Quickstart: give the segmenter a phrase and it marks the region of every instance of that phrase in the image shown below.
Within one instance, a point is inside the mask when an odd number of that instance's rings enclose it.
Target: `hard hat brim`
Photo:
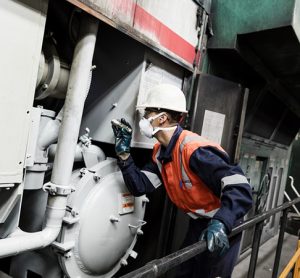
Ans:
[[[164,109],[177,112],[182,113],[188,113],[188,110],[179,110],[181,111],[171,109],[168,107],[151,107],[147,105],[143,104],[139,105],[137,105],[136,108],[136,110],[140,110],[148,108],[151,108]]]

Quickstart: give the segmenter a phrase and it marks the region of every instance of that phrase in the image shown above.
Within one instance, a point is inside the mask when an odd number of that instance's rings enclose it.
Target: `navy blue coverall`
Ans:
[[[252,206],[252,194],[250,186],[245,178],[243,183],[234,181],[235,176],[245,176],[239,166],[230,164],[228,155],[213,147],[199,147],[191,156],[189,163],[191,169],[204,183],[208,185],[215,195],[219,197],[221,201],[221,206],[217,213],[212,217],[223,222],[226,227],[229,234],[234,226],[238,224],[242,218]],[[189,278],[198,277],[204,278],[219,277],[230,277],[238,255],[241,235],[237,235],[229,240],[230,248],[228,252],[221,257],[216,257],[216,255],[207,251],[197,256],[182,264],[177,272],[177,277],[185,277]],[[133,159],[130,156],[126,161],[119,160],[118,164],[122,172],[125,183],[131,193],[135,196],[139,196],[154,191],[161,183],[161,177],[160,172],[156,163],[152,161],[146,165],[143,169],[139,169],[134,163]],[[201,233],[207,226],[210,219],[206,218],[198,218],[196,219],[190,219],[190,223],[188,231],[182,247],[190,245],[198,241]],[[161,146],[161,150],[158,159],[163,164],[172,162],[172,150],[182,130],[179,125],[173,135],[167,148]],[[232,184],[228,184],[222,189],[221,183],[223,178],[232,176]]]

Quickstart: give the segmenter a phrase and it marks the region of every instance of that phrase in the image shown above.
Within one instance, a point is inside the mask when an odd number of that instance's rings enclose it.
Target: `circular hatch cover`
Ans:
[[[68,199],[68,211],[64,219],[64,223],[60,238],[60,243],[64,250],[60,258],[61,264],[66,274],[70,277],[111,277],[118,271],[121,266],[127,264],[126,258],[130,255],[135,258],[137,254],[132,250],[135,244],[138,234],[142,234],[141,226],[145,224],[143,220],[145,209],[145,204],[148,200],[145,196],[139,197],[133,197],[129,192],[124,183],[122,175],[116,163],[116,160],[108,159],[99,163],[91,169],[82,169],[79,171],[75,171],[72,177],[72,186],[75,186],[76,190]]]

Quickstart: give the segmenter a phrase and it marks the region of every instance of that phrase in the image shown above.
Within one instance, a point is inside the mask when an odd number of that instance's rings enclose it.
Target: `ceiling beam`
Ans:
[[[246,40],[239,37],[237,44],[237,50],[246,63],[250,65],[267,83],[269,87],[271,93],[273,94],[281,101],[295,114],[300,118],[300,104],[298,100],[289,92],[287,88],[283,86],[277,78],[275,78],[271,72],[264,64],[261,60],[249,46]]]

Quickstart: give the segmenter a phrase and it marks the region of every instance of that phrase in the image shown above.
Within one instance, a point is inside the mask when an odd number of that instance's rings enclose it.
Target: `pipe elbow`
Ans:
[[[42,236],[41,243],[42,244],[41,248],[43,248],[49,245],[55,241],[59,234],[61,227],[47,227],[42,231],[41,238]]]

